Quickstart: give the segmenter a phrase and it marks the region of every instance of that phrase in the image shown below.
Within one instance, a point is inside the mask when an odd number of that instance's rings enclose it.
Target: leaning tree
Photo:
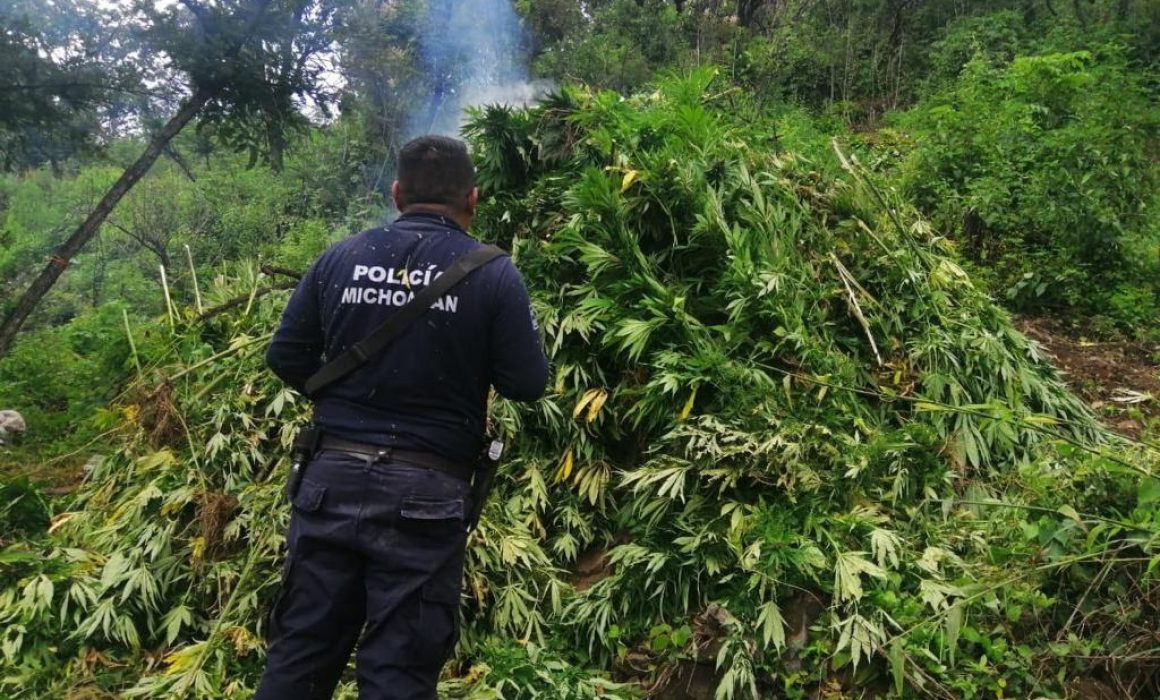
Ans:
[[[329,98],[319,86],[323,55],[331,44],[330,34],[340,0],[183,0],[178,4],[161,7],[142,1],[137,6],[141,38],[149,51],[165,64],[165,68],[184,81],[184,98],[165,124],[150,136],[142,153],[122,174],[70,236],[55,251],[0,326],[0,357],[7,353],[22,326],[73,259],[95,235],[122,198],[144,176],[173,138],[199,114],[204,123],[212,124],[230,147],[250,151],[253,161],[261,157],[275,167],[280,165],[287,132],[303,124],[304,119],[296,106],[302,98],[324,106]]]

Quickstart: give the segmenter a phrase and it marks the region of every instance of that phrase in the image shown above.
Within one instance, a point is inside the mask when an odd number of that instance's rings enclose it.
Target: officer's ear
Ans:
[[[398,211],[402,212],[406,204],[403,199],[400,184],[398,180],[392,182],[391,191],[392,199]]]
[[[467,196],[465,203],[465,213],[474,216],[479,197],[479,191],[477,187],[473,187]]]

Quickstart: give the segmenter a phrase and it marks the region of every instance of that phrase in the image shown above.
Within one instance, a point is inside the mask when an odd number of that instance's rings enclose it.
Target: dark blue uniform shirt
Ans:
[[[489,384],[505,397],[529,402],[543,395],[549,369],[524,283],[510,258],[503,255],[473,272],[402,332],[381,354],[362,367],[314,396],[314,421],[327,431],[348,439],[404,449],[428,451],[453,459],[473,460],[482,443]],[[432,213],[405,214],[387,228],[372,228],[332,246],[313,264],[291,297],[267,352],[267,363],[277,375],[298,391],[322,364],[371,333],[415,293],[462,256],[481,246],[449,219]]]

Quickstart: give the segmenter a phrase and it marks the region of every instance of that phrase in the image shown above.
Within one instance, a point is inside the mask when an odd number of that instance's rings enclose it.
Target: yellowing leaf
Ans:
[[[638,171],[630,169],[625,174],[622,179],[621,190],[622,193],[628,189],[639,175]]]
[[[587,406],[593,401],[602,393],[604,393],[602,389],[590,389],[585,392],[574,408],[572,415],[573,420],[574,419],[578,418]]]
[[[164,672],[165,675],[172,675],[181,673],[187,669],[191,668],[197,663],[206,642],[199,642],[172,652],[166,655],[163,660],[169,665]]]
[[[689,417],[693,409],[697,393],[697,388],[694,388],[684,405],[678,416],[678,420],[683,421]]]
[[[586,419],[588,423],[593,422],[606,402],[609,395],[607,391],[600,389],[597,394],[593,398],[589,404]]]
[[[190,545],[190,552],[191,560],[195,565],[203,561],[207,544],[205,538],[201,536],[191,538]]]
[[[61,513],[53,517],[47,533],[52,534],[57,530],[81,514],[76,511]]]
[[[898,569],[900,565],[900,559],[899,552],[902,547],[901,539],[894,532],[876,527],[871,533],[871,551],[879,567],[886,569]]]
[[[258,640],[244,627],[234,625],[227,628],[222,632],[222,636],[228,639],[232,642],[235,653],[239,656],[245,656],[251,651],[261,646]]]
[[[861,579],[861,575],[867,575],[873,578],[882,579],[886,578],[886,573],[883,569],[864,558],[864,552],[842,552],[837,555],[835,565],[835,583],[834,588],[840,602],[857,601],[863,597],[863,589]]]
[[[573,449],[569,448],[566,453],[560,466],[557,470],[554,479],[556,483],[566,480],[571,476],[574,464],[574,458]]]
[[[172,466],[177,463],[177,458],[169,449],[163,449],[162,450],[144,455],[137,459],[137,465],[144,471],[148,471],[160,468]]]

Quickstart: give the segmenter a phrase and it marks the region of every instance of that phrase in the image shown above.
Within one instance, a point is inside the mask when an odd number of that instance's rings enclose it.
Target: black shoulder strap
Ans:
[[[446,271],[417,293],[412,300],[401,307],[369,335],[326,364],[308,379],[305,385],[306,395],[314,397],[323,389],[360,368],[374,356],[383,351],[399,333],[426,311],[442,296],[470,273],[488,262],[507,253],[494,246],[483,246],[460,258]]]

